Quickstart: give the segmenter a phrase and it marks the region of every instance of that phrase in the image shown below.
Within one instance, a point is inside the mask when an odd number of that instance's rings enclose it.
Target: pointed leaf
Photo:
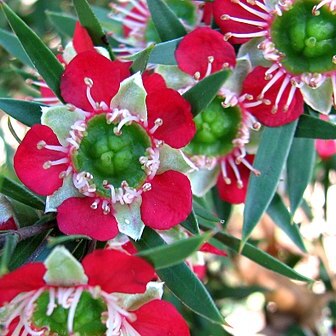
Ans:
[[[9,272],[9,264],[12,256],[17,245],[19,241],[19,235],[15,233],[13,234],[6,234],[5,237],[5,241],[4,246],[2,250],[1,260],[0,267],[0,276],[2,276],[7,273]]]
[[[258,176],[251,174],[248,186],[245,206],[242,238],[243,244],[247,239],[269,205],[275,193],[282,170],[287,158],[293,138],[297,123],[297,121],[277,128],[265,128],[262,134],[260,144],[254,162],[254,167],[262,173]]]
[[[49,19],[58,32],[63,34],[72,39],[74,32],[77,19],[75,17],[67,15],[63,13],[61,13],[50,11],[46,11],[46,14]]]
[[[24,64],[30,67],[34,67],[34,66],[29,58],[26,53],[17,37],[13,34],[2,29],[0,29],[0,44],[8,53],[12,55],[18,59]]]
[[[175,57],[175,50],[178,44],[181,40],[181,38],[177,38],[179,39],[175,39],[168,41],[156,44],[150,56],[149,61],[151,63],[157,64],[172,65],[176,65],[177,63]]]
[[[207,107],[216,96],[219,90],[223,85],[226,80],[229,76],[230,72],[229,70],[223,70],[206,77],[198,83],[193,87],[184,93],[183,96],[186,100],[188,100],[192,107],[192,112],[194,116],[195,116]]]
[[[37,70],[49,87],[56,95],[61,101],[62,99],[60,92],[60,79],[63,72],[63,67],[52,52],[21,18],[20,18],[2,1],[0,5],[12,29],[16,34],[27,54]]]
[[[287,161],[287,189],[290,202],[290,206],[292,217],[299,206],[303,197],[304,192],[307,186],[311,179],[312,175],[316,156],[315,145],[315,141],[312,139],[302,139],[298,138],[294,139],[291,147]]]
[[[0,108],[6,113],[12,117],[26,125],[31,127],[35,124],[41,124],[41,116],[42,112],[41,110],[41,106],[46,106],[39,103],[32,102],[7,98],[0,98]]]
[[[330,122],[322,120],[316,117],[305,114],[303,114],[299,119],[298,125],[295,133],[295,137],[303,138],[324,139],[336,139],[336,125]]]
[[[185,239],[183,239],[168,245],[163,245],[139,252],[137,255],[142,257],[146,259],[154,266],[156,270],[165,268],[173,266],[182,262],[189,256],[193,253],[197,251],[203,243],[209,239],[211,234],[207,233],[207,234],[200,235]]]
[[[181,37],[187,34],[186,30],[175,14],[168,6],[163,0],[147,0],[147,3],[153,22],[162,42],[167,41]]]
[[[193,210],[198,218],[198,220],[203,222],[203,220],[207,220],[205,221],[212,223],[216,223],[221,222],[221,219],[216,216],[206,208],[197,201],[194,198],[193,203]]]
[[[158,270],[157,273],[160,278],[171,291],[179,300],[196,313],[216,323],[222,324],[225,323],[223,318],[205,287],[185,263],[180,263],[178,265],[164,269]],[[152,248],[164,245],[165,243],[161,237],[154,231],[148,228],[146,228],[144,232],[143,237],[137,244],[138,250],[143,251]]]
[[[14,199],[15,200],[22,203],[37,209],[43,210],[44,208],[44,202],[38,197],[23,186],[13,181],[2,175],[0,175],[0,193],[4,194],[4,195]]]
[[[127,57],[126,59],[133,60],[133,63],[131,67],[132,72],[135,73],[139,71],[142,73],[145,71],[148,63],[149,59],[154,47],[153,43],[143,50],[137,53],[132,55],[131,57]]]
[[[296,245],[299,248],[304,252],[307,252],[300,233],[298,225],[296,223],[292,223],[292,218],[286,207],[278,194],[275,194],[267,210],[268,214],[279,228],[287,234],[287,235]]]
[[[111,59],[115,58],[110,48],[108,43],[104,32],[96,16],[91,8],[89,4],[86,0],[73,0],[74,5],[81,25],[87,29],[90,36],[95,46],[101,46],[107,48],[109,52]]]
[[[194,211],[192,209],[192,211],[184,222],[181,223],[182,226],[190,232],[194,234],[199,234],[200,230],[199,231],[199,226],[197,218]]]
[[[285,276],[294,280],[304,281],[307,282],[312,282],[312,280],[298,273],[290,267],[278,260],[272,256],[249,243],[245,243],[243,248],[241,254],[246,257],[269,270],[270,270]],[[216,247],[220,249],[224,249],[227,247],[237,253],[239,252],[241,244],[241,240],[231,235],[224,233],[217,233],[214,238],[210,239],[210,243]]]

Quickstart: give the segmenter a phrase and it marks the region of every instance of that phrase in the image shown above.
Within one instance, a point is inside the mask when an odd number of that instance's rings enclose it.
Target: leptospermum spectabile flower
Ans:
[[[250,47],[244,48],[251,54],[261,54],[266,62],[263,67],[257,67],[247,78],[244,90],[248,93],[256,85],[261,86],[259,94],[253,98],[260,103],[259,108],[255,115],[262,123],[268,126],[279,126],[294,120],[303,112],[302,95],[306,103],[310,105],[316,110],[323,113],[329,113],[332,103],[335,105],[336,99],[336,68],[335,61],[336,49],[333,42],[335,20],[335,1],[307,1],[295,0],[277,1],[215,0],[214,5],[214,13],[216,21],[228,40],[234,43],[242,43],[254,38],[260,38],[254,43],[250,42]]]
[[[253,116],[251,111],[256,105],[252,102],[251,104],[249,95],[240,93],[242,80],[251,67],[248,59],[236,60],[235,53],[232,45],[224,40],[223,35],[219,32],[207,27],[202,27],[196,29],[184,37],[176,50],[176,57],[179,69],[195,78],[193,82],[189,81],[187,87],[180,86],[180,91],[183,92],[198,81],[224,68],[233,70],[233,74],[219,91],[216,98],[200,113],[195,118],[197,132],[190,144],[183,149],[197,169],[189,175],[192,182],[193,193],[198,196],[202,196],[217,183],[221,198],[229,203],[241,203],[245,201],[248,179],[251,171],[257,174],[259,173],[252,167],[253,155],[246,155],[245,145],[249,143],[250,129],[258,129],[259,125]],[[172,76],[168,70],[167,77]]]
[[[156,336],[160,335],[183,336],[190,335],[187,324],[174,306],[167,302],[161,300],[163,283],[150,281],[154,278],[154,268],[139,257],[128,255],[119,251],[105,250],[97,250],[85,257],[81,265],[64,247],[57,247],[51,253],[44,263],[29,263],[0,278],[0,299],[1,315],[0,320],[4,328],[2,335],[16,335],[37,336],[49,334],[66,335],[75,335],[142,336]]]
[[[61,92],[64,99],[69,105],[43,108],[42,125],[34,125],[19,146],[14,159],[14,166],[20,180],[38,194],[47,196],[47,211],[57,211],[57,219],[60,230],[67,234],[84,234],[99,240],[107,240],[116,236],[120,230],[134,239],[139,239],[145,225],[162,230],[171,228],[185,219],[191,211],[192,202],[190,184],[188,178],[177,170],[176,163],[181,162],[181,169],[187,166],[179,149],[189,143],[195,132],[195,127],[190,109],[190,104],[172,89],[163,88],[159,90],[150,82],[143,82],[139,73],[129,77],[128,64],[110,60],[92,50],[80,54],[67,65],[61,81]]]

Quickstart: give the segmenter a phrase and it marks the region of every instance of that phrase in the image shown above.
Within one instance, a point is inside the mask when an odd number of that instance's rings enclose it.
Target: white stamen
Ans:
[[[264,21],[258,21],[246,19],[235,17],[231,16],[227,14],[225,14],[221,16],[221,20],[230,20],[236,22],[244,23],[255,26],[262,27],[267,27],[268,25],[269,24]]]
[[[83,288],[81,287],[79,288],[77,288],[74,295],[72,299],[72,302],[69,310],[67,322],[67,326],[69,334],[71,335],[73,331],[74,318],[77,306],[80,300],[81,294],[82,296]]]
[[[68,158],[62,158],[62,159],[51,161],[47,161],[43,164],[43,168],[46,169],[48,169],[52,167],[53,166],[58,165],[65,164],[69,162]]]
[[[157,118],[154,122],[154,126],[149,130],[149,133],[153,134],[159,127],[163,125],[163,120],[161,118]]]

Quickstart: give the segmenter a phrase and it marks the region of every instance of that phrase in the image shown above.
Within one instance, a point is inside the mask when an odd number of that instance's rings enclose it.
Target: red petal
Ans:
[[[62,186],[63,180],[59,177],[60,173],[64,171],[68,168],[68,164],[61,164],[53,166],[47,169],[43,168],[43,164],[48,161],[52,161],[64,158],[67,154],[43,148],[38,150],[37,145],[41,140],[45,141],[47,145],[52,145],[61,146],[56,136],[49,127],[41,125],[34,125],[28,132],[22,142],[19,146],[14,157],[14,167],[17,175],[22,182],[29,188],[38,194],[46,196],[51,194]]]
[[[192,270],[200,280],[203,280],[205,278],[206,274],[206,269],[207,271],[206,265],[193,265],[192,268]]]
[[[214,61],[211,65],[211,73],[213,73],[223,69],[223,65],[226,63],[232,67],[236,64],[235,52],[233,46],[224,40],[222,34],[207,27],[201,27],[203,28],[198,28],[185,36],[177,47],[175,54],[178,65],[182,71],[194,76],[196,72],[200,72],[200,78],[202,78],[206,75],[209,62],[209,57],[213,57]]]
[[[93,203],[94,199],[90,197],[78,198],[73,198],[73,197],[66,200],[58,207],[57,220],[59,228],[62,232],[69,235],[73,235],[77,234],[86,235],[94,239],[101,241],[106,241],[115,237],[119,233],[115,217],[111,214],[104,215],[103,211],[99,208],[95,210],[91,208],[91,204]]]
[[[162,140],[173,148],[179,148],[183,147],[189,143],[193,137],[196,131],[196,128],[192,117],[190,104],[177,92],[172,89],[161,89],[147,95],[146,101],[148,112],[148,120],[149,130],[153,127],[156,119],[161,118],[163,121],[163,125],[156,130],[154,134],[154,138]]]
[[[224,34],[231,32],[232,33],[238,33],[242,34],[260,32],[264,28],[244,23],[236,22],[232,20],[223,20],[222,18],[224,14],[231,15],[229,16],[261,22],[268,22],[244,9],[237,3],[231,0],[215,0],[213,4],[213,10],[214,18],[216,23]],[[264,14],[270,14],[259,8],[257,5],[252,5],[246,0],[240,0],[240,2],[255,10]],[[241,44],[246,42],[252,38],[239,38],[231,37],[230,42],[234,44]]]
[[[146,225],[155,229],[164,230],[169,229],[185,220],[190,213],[192,208],[192,196],[190,182],[188,178],[181,173],[174,171],[168,171],[160,175],[155,176],[151,182],[152,188],[151,190],[142,194],[141,216],[145,224]]]
[[[122,245],[122,248],[123,250],[131,255],[133,255],[137,253],[138,252],[136,248],[131,241],[128,242]]]
[[[208,243],[204,243],[199,250],[200,251],[208,253],[210,253],[221,256],[227,256],[227,255],[226,251],[222,250],[219,249],[212,245]]]
[[[6,221],[7,222],[0,223],[0,231],[5,230],[17,230],[18,228],[18,227],[13,218],[12,216],[11,218]]]
[[[111,61],[105,57],[94,51],[86,51],[79,54],[67,65],[64,73],[61,79],[61,94],[65,101],[74,105],[87,111],[95,111],[88,100],[86,93],[87,87],[84,81],[85,78],[90,78],[93,82],[93,86],[91,89],[91,95],[95,102],[105,102],[108,106],[111,100],[118,90],[119,89],[120,81],[129,76],[129,62],[125,63],[117,61]]]
[[[190,334],[189,329],[187,324],[183,318],[177,310],[171,303],[159,300],[154,300],[144,305],[134,312],[137,317],[136,321],[130,324],[138,331],[139,335],[152,336],[189,336]]]
[[[222,173],[220,173],[218,179],[217,183],[217,187],[219,192],[220,198],[225,201],[232,204],[237,204],[244,203],[245,201],[248,183],[249,178],[251,171],[245,165],[241,163],[241,164],[237,165],[243,185],[240,189],[237,184],[237,179],[235,175],[233,170],[229,164],[226,164],[227,170],[227,177],[231,180],[230,184],[225,183]],[[254,155],[248,155],[244,158],[252,165],[254,159]]]
[[[202,22],[204,22],[206,25],[210,26],[211,24],[213,13],[213,3],[207,2],[204,3],[203,11]]]
[[[110,250],[95,250],[94,252],[86,256],[82,262],[85,272],[89,279],[89,285],[94,286],[100,286],[106,293],[116,293],[116,292],[133,294],[145,292],[147,283],[154,278],[154,268],[146,261],[138,257],[129,255],[120,251]]]
[[[293,98],[287,111],[284,110],[289,94],[292,85],[289,83],[283,93],[279,102],[276,114],[272,111],[282,83],[285,78],[283,75],[271,87],[264,95],[264,99],[269,100],[271,103],[267,105],[263,104],[254,107],[246,108],[253,115],[264,125],[271,127],[281,126],[297,119],[304,111],[303,97],[299,89],[296,90]],[[252,72],[248,74],[243,84],[243,93],[247,93],[251,95],[256,99],[260,94],[269,81],[265,79],[265,72],[269,69],[262,67],[256,67]]]
[[[12,272],[7,274],[0,278],[0,306],[2,306],[6,303],[9,302],[20,293],[28,292],[34,290],[36,290],[46,285],[43,279],[46,269],[43,263],[31,263],[23,266],[17,269]]]
[[[321,159],[326,160],[336,154],[336,141],[334,140],[329,140],[317,139],[315,144],[316,150]]]
[[[77,53],[80,53],[85,51],[94,50],[94,46],[91,39],[90,35],[89,35],[87,30],[77,21],[76,24],[73,37],[73,46]]]
[[[149,75],[146,71],[142,76],[143,80],[143,84],[148,95],[149,94],[160,89],[166,89],[167,87],[164,79],[161,75],[156,73],[150,74]]]

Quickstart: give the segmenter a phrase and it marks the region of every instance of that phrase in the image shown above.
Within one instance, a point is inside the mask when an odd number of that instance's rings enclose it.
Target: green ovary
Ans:
[[[276,49],[285,55],[280,62],[286,70],[296,75],[307,73],[324,73],[336,69],[336,65],[332,61],[334,55],[336,55],[336,16],[330,13],[326,5],[319,10],[320,15],[312,15],[312,8],[319,3],[317,1],[305,0],[299,0],[294,3],[292,8],[287,11],[283,11],[283,16],[277,16],[271,26],[271,37]]]
[[[102,336],[106,334],[106,325],[102,323],[103,313],[107,311],[106,304],[100,299],[94,299],[89,292],[83,292],[77,306],[74,318],[73,331],[79,335],[84,336]],[[49,316],[46,314],[50,298],[48,292],[44,292],[39,298],[36,303],[36,307],[32,318],[35,326],[39,328],[48,327],[51,333],[54,333],[60,336],[65,336],[69,335],[67,328],[67,322],[69,311],[69,309],[66,309],[59,305],[54,309],[53,313]]]
[[[196,125],[197,130],[196,134],[190,144],[186,148],[186,152],[191,155],[221,156],[229,153],[233,148],[232,142],[237,136],[242,120],[242,115],[239,106],[224,108],[221,106],[222,99],[217,96],[206,109],[196,116],[194,120]]]
[[[140,125],[133,123],[122,127],[120,135],[116,135],[114,129],[118,126],[115,124],[107,124],[105,113],[91,119],[88,123],[86,133],[81,142],[79,149],[73,154],[73,162],[77,172],[89,172],[93,177],[93,182],[96,186],[98,194],[105,197],[109,197],[109,191],[102,185],[106,181],[115,187],[119,187],[123,181],[126,181],[130,187],[137,188],[145,181],[146,175],[139,162],[139,158],[146,155],[146,149],[151,146],[151,141],[145,130]]]

